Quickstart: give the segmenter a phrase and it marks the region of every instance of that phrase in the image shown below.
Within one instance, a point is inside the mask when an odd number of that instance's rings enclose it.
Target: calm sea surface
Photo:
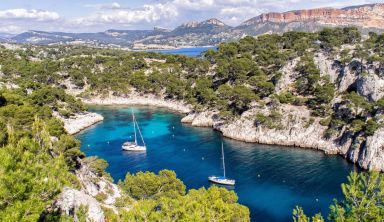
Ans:
[[[149,50],[147,51],[154,52],[158,52],[166,54],[179,54],[188,56],[193,57],[198,57],[202,54],[201,53],[209,49],[214,49],[217,47],[198,47],[194,48],[182,48],[178,49],[162,50]]]
[[[327,156],[321,152],[307,149],[292,148],[245,143],[223,138],[219,133],[209,128],[196,128],[180,123],[182,116],[164,109],[143,107],[133,107],[147,145],[147,153],[137,153],[125,152],[121,150],[122,143],[132,138],[133,130],[131,119],[131,107],[96,107],[90,107],[90,111],[99,113],[106,117],[104,121],[80,133],[76,137],[82,141],[82,151],[89,156],[98,156],[106,160],[109,164],[107,170],[116,181],[124,178],[127,172],[135,173],[139,171],[152,171],[157,172],[163,169],[170,169],[175,171],[180,179],[190,188],[208,187],[212,185],[206,180],[209,175],[218,175],[222,174],[221,161],[220,141],[224,142],[227,172],[227,176],[236,179],[236,185],[234,191],[239,195],[239,202],[250,208],[252,221],[291,221],[292,209],[297,205],[301,205],[308,214],[313,214],[319,212],[326,216],[328,212],[328,206],[332,203],[332,199],[342,197],[340,184],[346,181],[346,176],[354,167],[339,156]]]

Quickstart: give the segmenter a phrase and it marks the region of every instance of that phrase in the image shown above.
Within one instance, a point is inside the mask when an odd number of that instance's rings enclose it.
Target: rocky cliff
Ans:
[[[56,111],[52,114],[59,119],[64,123],[64,127],[68,134],[75,134],[86,128],[87,128],[101,121],[103,121],[104,117],[99,114],[95,113],[88,112],[78,113],[70,117],[66,118],[62,116],[60,116]]]
[[[96,96],[92,96],[88,98],[82,98],[83,102],[87,104],[100,105],[139,105],[159,107],[165,108],[176,111],[182,113],[189,113],[191,110],[191,106],[181,101],[167,99],[161,96],[157,96],[152,94],[148,94],[144,95],[134,92],[127,95],[118,95],[116,96],[111,93],[110,95],[104,97]]]
[[[326,24],[338,26],[339,25],[347,25],[360,26],[370,28],[383,28],[382,22],[384,21],[384,4],[373,4],[371,5],[364,5],[356,7],[352,7],[340,9],[332,8],[322,8],[306,10],[302,10],[292,11],[280,13],[265,13],[244,22],[243,25],[251,25],[259,23],[271,22],[276,23],[306,22],[317,22],[321,24]]]
[[[111,210],[117,214],[118,210],[116,202],[118,198],[122,198],[123,194],[119,187],[106,177],[95,173],[89,165],[90,164],[81,160],[81,167],[76,171],[76,175],[80,183],[80,188],[77,189],[66,187],[54,205],[67,215],[76,218],[77,217],[76,213],[81,207],[85,207],[87,210],[86,215],[87,221],[104,222],[105,218],[104,210],[107,209]]]
[[[264,106],[270,101],[264,101],[255,105],[250,109],[234,120],[223,120],[219,118],[216,110],[209,109],[201,112],[195,112],[191,113],[182,119],[182,122],[190,124],[194,126],[211,127],[221,132],[226,137],[247,142],[311,148],[321,150],[328,154],[338,154],[357,164],[364,169],[384,171],[384,128],[377,129],[374,134],[369,136],[357,135],[350,131],[346,126],[342,127],[336,134],[329,138],[324,136],[328,127],[321,123],[324,119],[317,117],[313,117],[307,107],[282,104],[275,106]],[[328,76],[331,81],[335,86],[338,94],[332,102],[332,106],[339,108],[335,108],[335,115],[356,115],[360,110],[354,110],[339,102],[343,100],[341,94],[351,88],[356,88],[357,92],[365,97],[370,101],[376,101],[383,96],[384,88],[384,72],[379,64],[375,63],[369,64],[361,64],[358,60],[354,59],[348,64],[344,65],[340,64],[337,59],[323,53],[317,53],[314,58],[315,63],[320,70],[322,76]],[[283,66],[280,71],[283,74],[276,86],[276,92],[288,89],[293,83],[294,76],[296,75],[294,67],[300,61],[296,59]],[[256,116],[262,114],[264,117],[270,115],[274,110],[282,114],[277,121],[279,126],[268,126],[258,123]],[[376,119],[382,124],[384,121],[384,115],[380,112],[371,117]],[[364,66],[361,69],[356,67]],[[362,69],[364,74],[360,73]]]

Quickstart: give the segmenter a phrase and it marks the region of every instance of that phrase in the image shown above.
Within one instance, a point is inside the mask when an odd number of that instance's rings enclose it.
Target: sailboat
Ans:
[[[223,176],[209,176],[208,179],[211,182],[223,185],[227,185],[234,186],[235,184],[235,180],[227,178],[226,175],[225,163],[224,156],[224,151],[223,142],[222,144],[222,158],[223,172]]]
[[[122,146],[122,149],[128,151],[146,151],[146,146],[143,138],[139,127],[134,114],[133,109],[132,111],[132,116],[134,132],[134,140],[133,142],[129,141],[125,142]],[[137,139],[137,130],[138,132],[140,137],[143,145],[139,145]]]

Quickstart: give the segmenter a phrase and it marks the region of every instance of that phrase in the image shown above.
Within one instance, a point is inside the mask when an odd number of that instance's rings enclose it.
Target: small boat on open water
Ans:
[[[223,172],[223,176],[209,176],[208,179],[209,181],[217,184],[233,186],[235,185],[235,181],[234,179],[230,179],[226,177],[225,161],[224,158],[224,151],[223,142],[222,144],[222,158]]]
[[[146,151],[146,146],[142,135],[138,124],[135,117],[133,110],[132,111],[132,116],[134,131],[134,141],[129,141],[125,142],[122,146],[122,149],[126,151]],[[137,139],[137,130],[138,132],[142,142],[142,145],[139,145]]]

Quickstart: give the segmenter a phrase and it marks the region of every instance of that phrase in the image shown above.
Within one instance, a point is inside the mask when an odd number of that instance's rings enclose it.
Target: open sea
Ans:
[[[221,158],[221,142],[224,142],[227,176],[236,180],[235,191],[239,197],[239,202],[249,207],[252,221],[292,221],[292,210],[297,205],[302,206],[306,213],[310,215],[320,212],[326,217],[329,211],[328,207],[332,202],[332,198],[342,198],[340,184],[346,181],[346,178],[350,171],[355,170],[354,166],[339,156],[327,156],[323,152],[306,149],[254,144],[246,143],[223,138],[220,133],[210,128],[196,128],[180,123],[182,115],[161,108],[139,107],[133,107],[147,146],[147,153],[133,153],[120,150],[122,143],[133,138],[133,129],[131,111],[132,107],[116,106],[91,106],[90,111],[98,113],[105,117],[104,121],[78,134],[77,138],[82,142],[82,150],[88,156],[97,156],[106,160],[109,164],[107,170],[116,181],[124,178],[127,172],[152,171],[157,172],[163,169],[168,169],[176,171],[177,175],[186,185],[188,189],[212,186],[207,180],[208,175],[222,175]]]
[[[153,52],[157,52],[167,54],[179,54],[188,56],[193,57],[200,57],[201,53],[209,49],[215,49],[217,48],[213,46],[211,47],[204,47],[186,48],[172,49],[166,50],[168,49],[161,50],[163,49],[157,50],[148,50],[146,51]]]

